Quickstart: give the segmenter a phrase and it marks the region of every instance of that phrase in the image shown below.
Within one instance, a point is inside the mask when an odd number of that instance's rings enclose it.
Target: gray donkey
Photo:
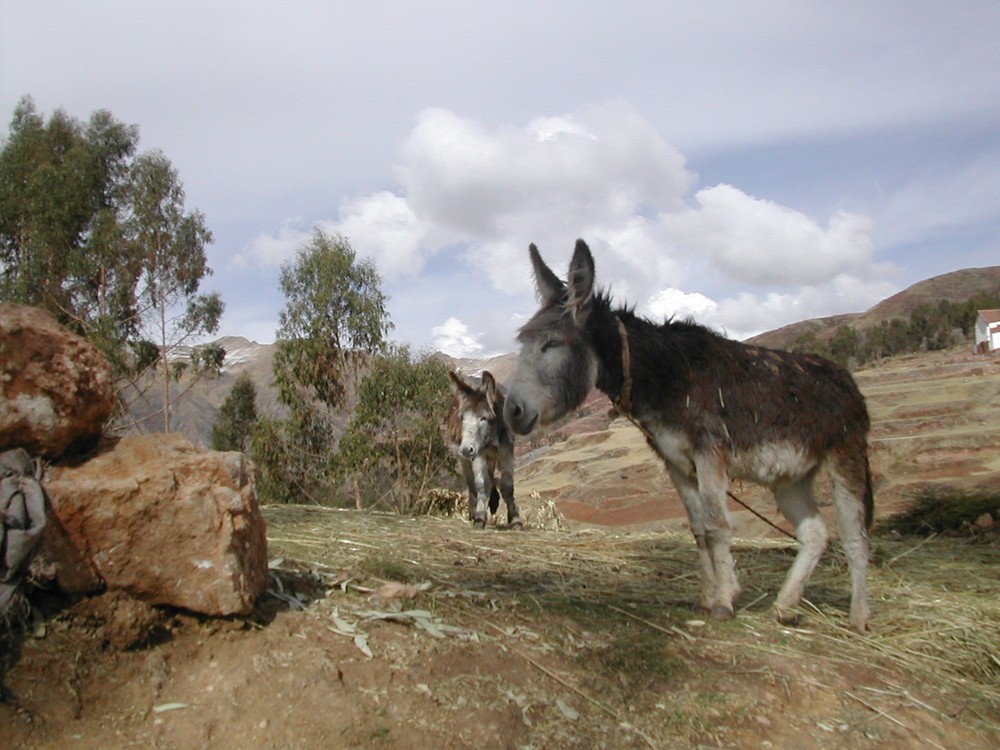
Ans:
[[[506,502],[508,526],[523,527],[514,496],[514,437],[504,419],[504,399],[491,372],[483,371],[480,386],[473,385],[456,372],[450,370],[453,398],[447,421],[448,438],[459,457],[469,494],[469,515],[478,529],[485,526],[488,506],[490,514],[496,514],[501,494]],[[496,475],[499,470],[499,484]]]
[[[868,414],[863,397],[847,370],[821,357],[766,349],[728,340],[691,321],[651,322],[635,315],[631,308],[613,308],[608,294],[594,291],[594,260],[585,242],[578,240],[565,284],[546,266],[534,244],[529,248],[541,307],[519,332],[520,351],[517,375],[506,399],[506,421],[520,434],[529,434],[536,425],[549,423],[577,407],[595,386],[609,396],[617,408],[642,430],[653,450],[662,458],[686,508],[701,562],[701,607],[717,619],[731,619],[740,589],[731,550],[733,530],[726,499],[731,479],[748,479],[771,489],[784,516],[793,524],[801,547],[775,602],[780,621],[791,622],[805,585],[827,545],[829,535],[814,498],[813,481],[824,464],[830,473],[842,544],[849,563],[852,586],[850,621],[855,631],[866,632],[870,616],[867,594],[868,530],[872,521],[873,499],[867,450]]]

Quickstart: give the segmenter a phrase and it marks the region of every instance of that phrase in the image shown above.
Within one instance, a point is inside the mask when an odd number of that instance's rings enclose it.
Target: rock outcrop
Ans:
[[[51,466],[46,486],[52,503],[52,533],[47,530],[40,555],[62,590],[79,592],[104,588],[123,591],[149,604],[168,605],[214,616],[248,613],[268,583],[265,523],[259,509],[251,467],[242,454],[203,451],[178,434],[159,434],[119,439],[112,447],[76,466]]]
[[[21,447],[34,456],[53,459],[96,443],[115,403],[111,369],[106,359],[89,341],[72,333],[59,324],[51,314],[37,308],[0,302],[0,450]]]

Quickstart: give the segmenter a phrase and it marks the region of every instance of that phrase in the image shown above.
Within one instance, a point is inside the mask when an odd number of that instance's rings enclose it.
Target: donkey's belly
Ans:
[[[804,476],[813,470],[817,464],[815,457],[809,456],[803,448],[787,442],[764,443],[752,449],[741,451],[734,451],[730,454],[727,464],[728,472],[731,479],[739,479],[751,481],[767,486],[772,486],[782,481],[795,480]]]

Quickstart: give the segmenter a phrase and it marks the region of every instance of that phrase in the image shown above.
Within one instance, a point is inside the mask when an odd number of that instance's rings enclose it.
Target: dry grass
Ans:
[[[836,549],[824,557],[807,590],[801,628],[785,628],[772,621],[770,607],[795,553],[793,541],[740,541],[735,550],[744,590],[735,622],[701,624],[691,609],[698,595],[696,551],[688,535],[563,528],[555,509],[534,498],[521,503],[528,527],[522,532],[492,529],[477,533],[460,517],[406,517],[306,507],[273,506],[266,509],[272,558],[281,558],[279,570],[309,572],[330,588],[357,593],[356,610],[371,609],[371,597],[387,582],[422,584],[418,601],[440,621],[488,632],[510,626],[496,624],[498,612],[515,612],[515,620],[534,633],[541,650],[578,651],[596,673],[615,674],[635,687],[689,677],[691,664],[730,658],[727,654],[754,655],[765,664],[821,663],[840,675],[862,670],[876,678],[842,694],[843,701],[905,728],[892,709],[904,705],[942,718],[960,716],[988,733],[1000,732],[1000,539],[995,535],[977,538],[875,535],[870,585],[874,620],[871,634],[859,637],[846,627],[849,596],[846,563]],[[549,675],[616,718],[622,709],[569,678]],[[691,727],[672,736],[700,736],[709,723],[687,709],[676,717]],[[728,711],[752,710],[751,704],[735,701]],[[589,647],[577,643],[580,632],[594,639]],[[543,672],[546,668],[525,651],[522,656]],[[656,742],[636,727],[637,736],[653,747]],[[787,678],[765,665],[776,684]],[[914,686],[930,686],[932,700]],[[337,605],[351,609],[349,596]]]

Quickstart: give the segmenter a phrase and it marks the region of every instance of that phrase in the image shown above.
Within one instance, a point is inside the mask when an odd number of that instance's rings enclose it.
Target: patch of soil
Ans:
[[[578,602],[579,610],[541,611],[529,604],[531,586],[520,583],[525,597],[490,595],[472,609],[448,604],[474,592],[462,589],[426,594],[398,609],[400,620],[374,619],[364,629],[363,647],[345,622],[355,606],[386,606],[373,596],[332,588],[301,610],[284,609],[282,602],[268,595],[250,620],[207,620],[175,612],[163,612],[162,635],[153,646],[116,649],[94,619],[94,605],[81,603],[54,619],[45,638],[28,638],[8,684],[14,699],[0,706],[4,747],[44,750],[115,747],[370,748],[437,750],[544,748],[796,747],[804,749],[994,748],[1000,736],[967,719],[961,698],[932,684],[912,684],[906,673],[886,661],[858,662],[833,657],[839,650],[823,643],[844,635],[778,627],[766,612],[745,611],[731,624],[646,614],[633,616],[625,609]],[[404,612],[426,610],[448,631],[437,636],[403,619]],[[509,532],[468,533],[491,551]],[[503,569],[504,556],[494,554],[493,567]]]
[[[872,572],[874,631],[866,641],[844,630],[846,573],[836,554],[826,555],[814,578],[802,628],[779,627],[768,609],[792,556],[784,547],[736,550],[745,589],[735,621],[706,623],[691,607],[697,595],[697,556],[692,542],[634,536],[645,527],[685,529],[687,520],[665,473],[636,429],[596,412],[607,404],[595,398],[585,420],[563,427],[569,439],[526,455],[518,469],[519,495],[557,503],[575,532],[473,530],[458,520],[381,518],[362,544],[348,514],[324,516],[316,509],[297,509],[307,542],[296,548],[269,518],[272,557],[284,556],[302,566],[294,576],[284,570],[251,618],[208,620],[111,596],[83,601],[47,620],[44,630],[8,645],[7,700],[0,704],[0,746],[30,750],[77,748],[381,748],[406,750],[652,748],[688,747],[833,749],[1000,748],[1000,704],[974,694],[962,676],[929,678],[909,661],[889,655],[905,631],[891,616],[912,613],[911,629],[932,639],[942,628],[933,613],[969,612],[973,598],[997,599],[995,581],[963,590],[972,564],[968,547],[955,546],[948,586],[919,577],[942,566],[933,559],[919,560],[924,543],[900,541],[879,552]],[[884,363],[858,375],[874,420],[872,459],[879,517],[898,511],[915,488],[938,483],[965,486],[996,480],[1000,460],[980,448],[1000,444],[1000,368],[948,353]],[[404,599],[377,598],[379,587],[402,571],[430,585]],[[734,506],[740,535],[777,537],[778,533]],[[776,520],[767,493],[735,488],[752,507]],[[955,630],[955,640],[997,630],[980,622]],[[969,668],[989,672],[996,648],[971,658]],[[946,652],[914,655],[944,669]],[[341,563],[316,562],[319,555],[342,551]],[[777,558],[781,573],[763,570]]]
[[[630,497],[610,501],[599,506],[571,500],[565,500],[556,504],[566,519],[578,523],[611,527],[632,526],[642,526],[667,521],[686,521],[686,516],[682,508],[665,503],[662,499],[651,500],[644,498],[640,500]]]

